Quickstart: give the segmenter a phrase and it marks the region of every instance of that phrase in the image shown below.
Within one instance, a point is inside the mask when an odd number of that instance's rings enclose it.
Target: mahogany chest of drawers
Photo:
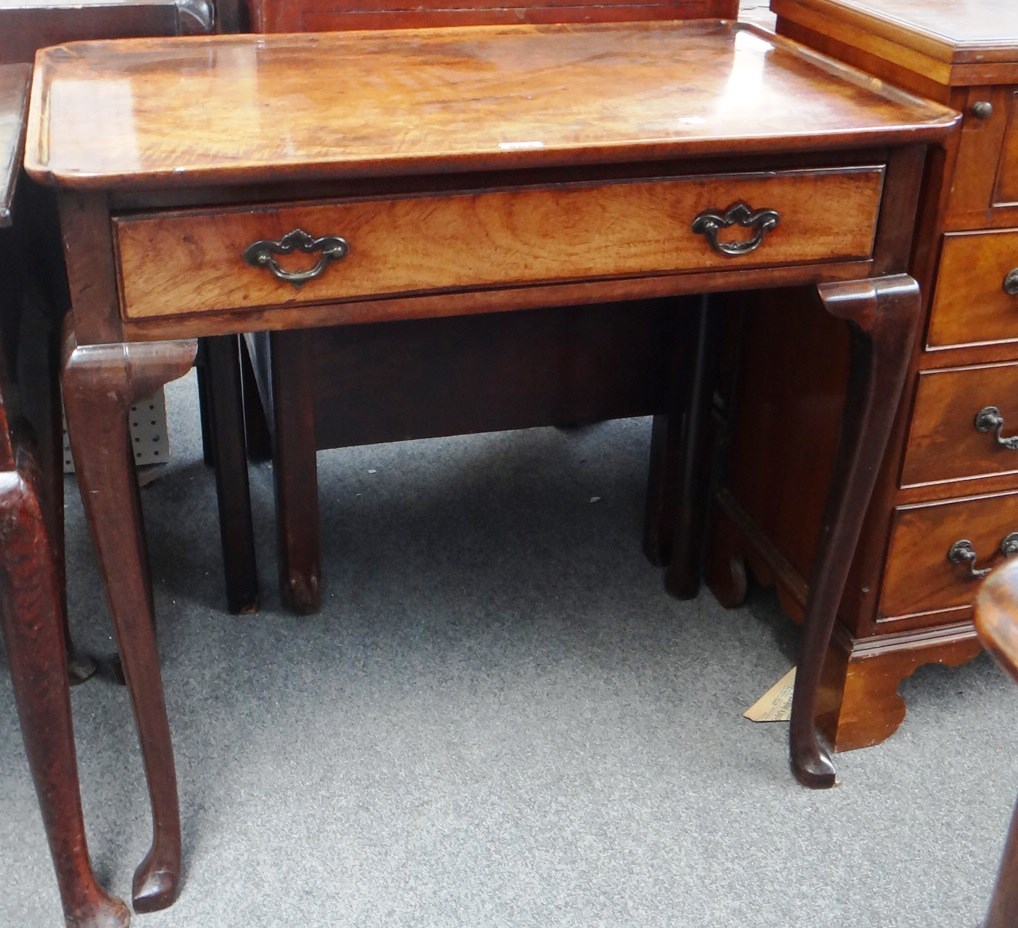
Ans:
[[[980,651],[970,617],[980,574],[1018,550],[1018,444],[1007,437],[1018,432],[1018,6],[1011,0],[937,0],[771,0],[779,32],[898,86],[948,104],[964,114],[963,129],[929,163],[911,267],[923,290],[925,321],[913,353],[906,397],[868,515],[826,664],[820,722],[838,750],[876,744],[894,732],[906,713],[897,685],[923,663],[962,663]],[[839,397],[843,394],[847,352],[843,334],[816,313],[806,326],[794,295],[749,297],[759,311],[746,313],[743,375],[733,394],[732,466],[717,497],[715,527],[708,555],[708,582],[723,603],[734,605],[745,595],[746,565],[761,582],[775,584],[785,609],[799,615],[822,516],[822,485],[834,456]],[[787,343],[794,336],[813,359],[806,363],[788,354]],[[772,453],[755,461],[739,451],[766,442]]]

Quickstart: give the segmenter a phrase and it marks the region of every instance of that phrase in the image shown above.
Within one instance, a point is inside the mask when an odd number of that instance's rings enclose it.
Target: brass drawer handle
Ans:
[[[349,244],[344,238],[337,236],[327,236],[316,238],[300,228],[285,234],[279,241],[259,240],[248,246],[243,253],[244,261],[255,267],[265,267],[278,279],[298,287],[320,276],[331,262],[343,259],[349,252]],[[321,253],[317,263],[307,271],[287,271],[280,266],[273,255],[292,254],[295,250],[307,254]]]
[[[1005,421],[998,408],[994,406],[985,406],[976,414],[974,425],[978,432],[995,432],[995,438],[996,444],[1008,450],[1018,450],[1018,436],[1006,437],[1002,435]]]
[[[779,225],[780,216],[777,211],[770,209],[753,212],[749,206],[743,202],[738,202],[728,207],[723,213],[716,211],[706,211],[699,214],[694,221],[692,227],[693,233],[704,235],[713,249],[728,256],[738,256],[747,254],[757,249],[762,243],[767,233]],[[720,242],[717,233],[736,224],[745,228],[755,228],[756,234],[751,240],[743,242]]]
[[[968,569],[968,577],[975,579],[981,578],[989,574],[992,568],[976,568],[977,554],[971,541],[964,539],[960,539],[952,544],[947,553],[947,560],[953,564],[966,564]],[[1018,532],[1012,532],[1005,536],[1002,541],[999,550],[1006,559],[1018,554]]]
[[[1018,296],[1018,268],[1014,268],[1007,273],[1003,281],[1002,286],[1005,293],[1010,296]]]

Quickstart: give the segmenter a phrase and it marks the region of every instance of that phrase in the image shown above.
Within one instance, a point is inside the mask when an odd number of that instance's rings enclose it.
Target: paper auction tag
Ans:
[[[744,717],[755,722],[789,721],[791,716],[791,706],[794,687],[796,668],[794,667],[749,709],[744,713]]]

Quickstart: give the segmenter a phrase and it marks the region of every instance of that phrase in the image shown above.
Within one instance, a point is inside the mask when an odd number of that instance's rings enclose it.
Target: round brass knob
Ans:
[[[971,110],[972,115],[976,118],[983,120],[989,119],[992,114],[993,110],[992,104],[987,101],[978,101],[972,105]]]

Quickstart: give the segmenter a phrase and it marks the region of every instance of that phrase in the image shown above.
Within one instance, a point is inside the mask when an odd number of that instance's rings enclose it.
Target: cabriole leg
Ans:
[[[835,785],[835,768],[826,749],[821,746],[815,724],[821,672],[853,556],[899,404],[918,322],[920,306],[919,287],[911,277],[901,276],[820,285],[817,290],[827,312],[850,323],[852,338],[850,373],[838,452],[817,553],[809,581],[802,642],[793,700],[790,738],[791,764],[799,782],[816,789]]]
[[[82,499],[103,576],[124,672],[135,713],[153,812],[153,839],[151,848],[135,874],[133,895],[136,911],[150,911],[166,907],[177,897],[180,871],[180,824],[174,764],[157,652],[150,575],[128,423],[129,406],[170,381],[184,375],[194,363],[197,346],[195,340],[77,347],[71,337],[65,347],[63,386],[68,431]]]

